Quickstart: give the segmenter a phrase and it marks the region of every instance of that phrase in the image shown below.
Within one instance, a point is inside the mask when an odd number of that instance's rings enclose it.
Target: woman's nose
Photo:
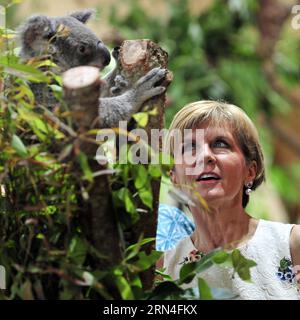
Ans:
[[[193,169],[192,174],[194,175],[198,175],[205,171],[206,167],[214,164],[216,160],[212,151],[209,146],[205,144],[199,151],[200,152],[196,152],[196,156],[195,160],[193,164]]]
[[[208,144],[205,144],[203,150],[203,160],[204,166],[208,165],[209,164],[214,164],[216,160],[215,155],[214,155],[212,150]]]

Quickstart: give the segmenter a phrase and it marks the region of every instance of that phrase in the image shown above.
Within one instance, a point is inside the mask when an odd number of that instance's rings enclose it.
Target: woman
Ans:
[[[265,179],[265,172],[262,151],[255,126],[244,112],[239,107],[221,102],[209,101],[200,101],[188,105],[177,113],[170,127],[170,132],[176,129],[183,133],[185,129],[192,129],[184,138],[183,144],[177,143],[173,135],[169,134],[169,144],[171,153],[174,157],[175,164],[170,174],[172,182],[197,204],[197,192],[204,199],[209,209],[202,205],[189,205],[196,227],[192,235],[181,240],[175,248],[164,253],[163,262],[167,274],[171,275],[173,279],[177,279],[182,263],[189,254],[198,251],[205,254],[216,248],[224,247],[238,248],[245,257],[256,261],[257,265],[250,269],[252,283],[241,280],[238,276],[232,277],[232,270],[213,266],[199,275],[206,280],[210,287],[228,289],[238,295],[240,299],[300,299],[300,293],[295,283],[295,274],[291,274],[291,267],[287,270],[279,270],[280,262],[284,259],[296,266],[300,266],[300,226],[262,220],[257,220],[251,217],[245,210],[251,191],[256,189]],[[197,287],[196,279],[185,287]]]

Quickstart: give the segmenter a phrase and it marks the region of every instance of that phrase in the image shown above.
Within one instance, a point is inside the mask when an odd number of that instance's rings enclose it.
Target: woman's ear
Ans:
[[[255,160],[252,160],[248,168],[248,172],[247,181],[252,181],[252,183],[255,179],[257,174],[257,164]]]

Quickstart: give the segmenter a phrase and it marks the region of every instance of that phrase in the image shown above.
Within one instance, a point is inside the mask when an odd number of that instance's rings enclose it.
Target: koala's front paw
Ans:
[[[121,75],[117,75],[114,80],[114,82],[115,86],[114,86],[110,89],[110,93],[114,95],[119,94],[126,88],[127,88],[129,84],[127,80],[122,76]]]
[[[156,86],[158,82],[159,82],[164,79],[167,73],[166,69],[159,68],[155,68],[151,70],[146,74],[146,75],[139,79],[135,85],[136,92],[137,96],[138,94],[143,101],[143,102],[153,97],[161,94],[166,90],[165,87],[161,86]]]

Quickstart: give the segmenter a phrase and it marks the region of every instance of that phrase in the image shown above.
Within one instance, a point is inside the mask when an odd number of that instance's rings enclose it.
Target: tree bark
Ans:
[[[82,203],[80,215],[87,236],[92,242],[97,250],[108,258],[97,262],[98,269],[106,269],[112,266],[120,263],[122,255],[121,252],[121,244],[116,217],[115,218],[109,181],[107,175],[101,175],[93,178],[92,182],[83,184],[83,186],[89,195],[80,199]],[[82,134],[98,125],[98,116],[100,89],[101,82],[98,69],[93,67],[78,67],[69,70],[63,74],[63,81],[65,100],[70,107],[78,135]],[[89,141],[81,139],[79,135],[74,144],[75,154],[81,152],[86,154],[91,171],[96,172],[107,168],[99,164],[95,159],[96,153],[98,146],[95,142],[95,137]],[[74,175],[82,176],[82,170],[78,164],[74,166]],[[77,187],[82,188],[82,185]]]
[[[158,67],[166,68],[168,61],[168,54],[156,44],[149,40],[125,40],[120,49],[118,62],[119,68],[119,73],[129,82],[129,86],[133,85],[135,82],[153,68]],[[148,212],[140,214],[140,219],[130,231],[131,243],[137,242],[141,234],[146,238],[156,236],[157,220],[160,186],[160,181],[153,180],[151,184],[153,199],[153,211],[149,213],[149,208],[146,207],[139,201],[137,205],[140,208],[146,209]],[[148,137],[148,142],[151,146],[151,129],[161,129],[164,127],[165,95],[164,93],[145,102],[141,110],[147,105],[147,110],[157,109],[157,116],[150,116],[147,126],[145,127]],[[153,286],[155,266],[141,274],[144,289],[149,289]],[[168,72],[165,79],[160,85],[167,87],[172,80],[172,74]],[[146,245],[145,251],[148,255],[154,248],[154,244]],[[162,145],[160,141],[159,150],[161,151]]]

